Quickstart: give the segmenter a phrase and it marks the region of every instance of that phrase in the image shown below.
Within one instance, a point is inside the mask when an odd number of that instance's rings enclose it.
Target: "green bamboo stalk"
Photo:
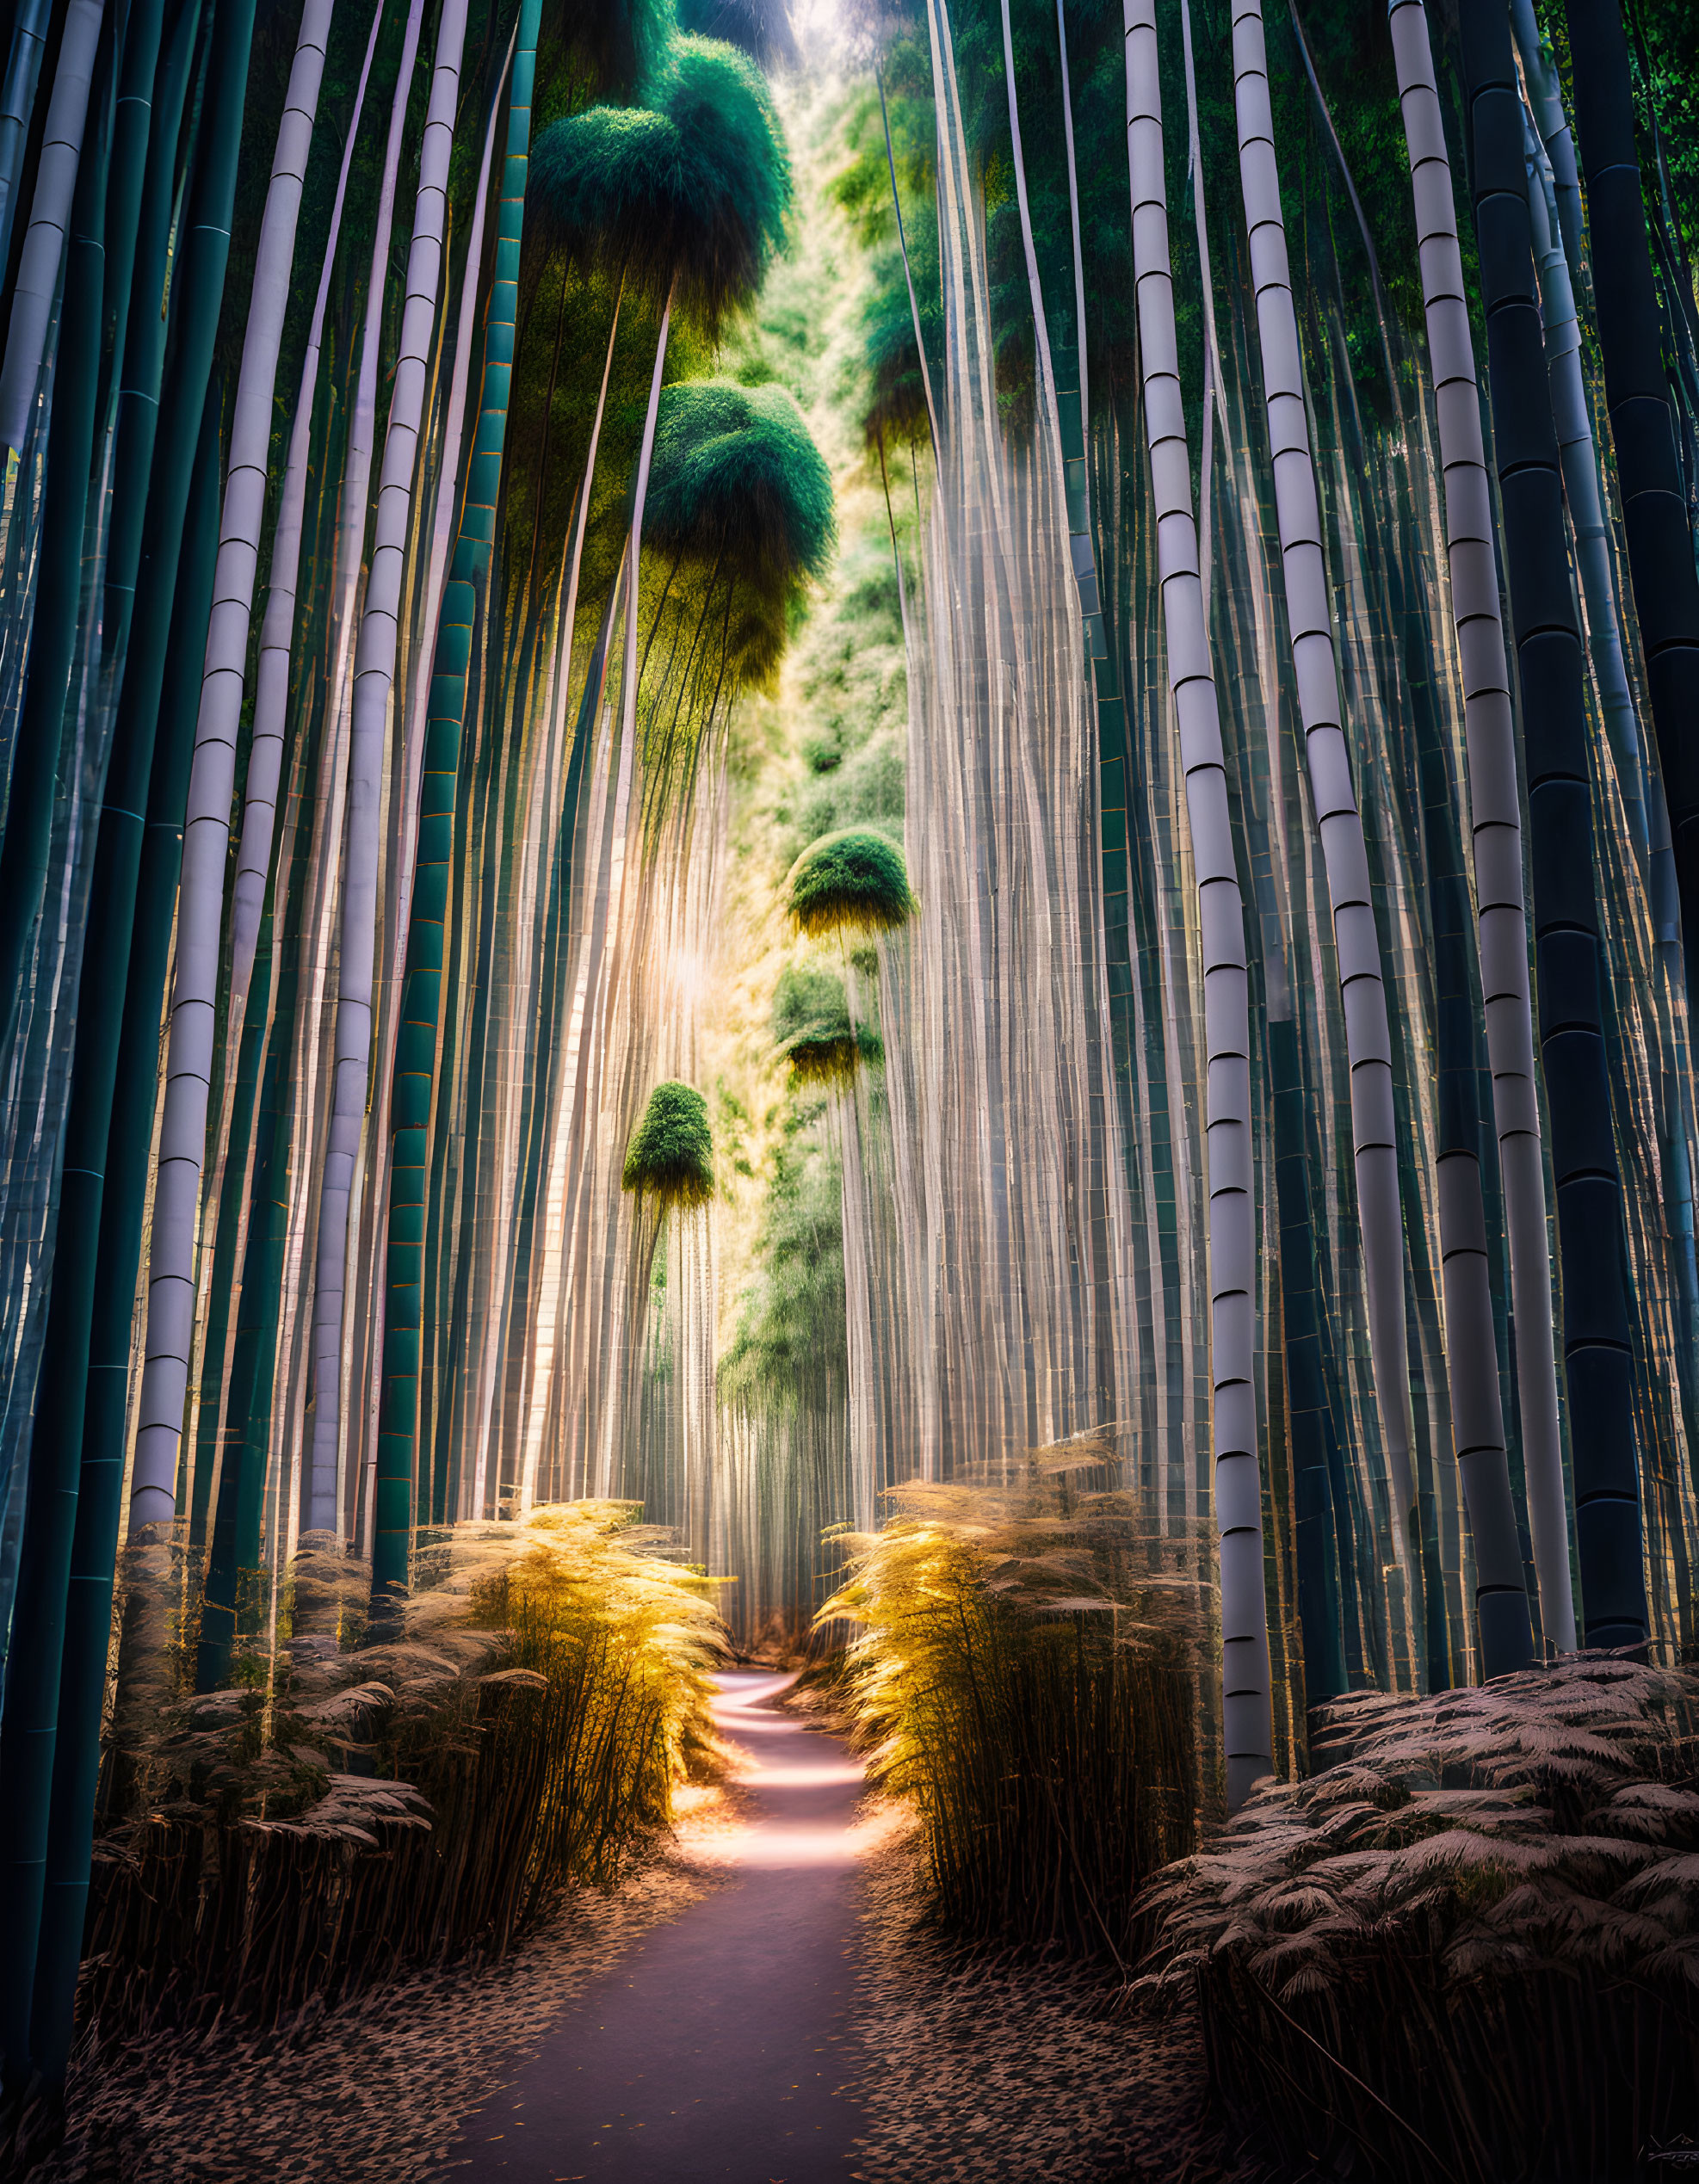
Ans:
[[[99,127],[96,145],[81,163],[71,214],[48,453],[36,595],[28,668],[0,850],[0,1050],[3,1050],[18,1011],[28,953],[46,884],[63,728],[80,622],[83,537],[101,363],[104,275],[104,176],[111,144],[110,130]]]
[[[218,0],[208,65],[204,132],[173,281],[174,359],[162,401],[158,462],[149,487],[135,641],[126,664],[111,760],[98,825],[66,1130],[52,1291],[30,1464],[29,1496],[3,1723],[0,1723],[0,1885],[11,1911],[0,1940],[0,2047],[8,2071],[27,2070],[60,1681],[66,1589],[76,1512],[108,1151],[136,911],[144,825],[190,486],[223,296],[255,0]]]
[[[0,268],[8,256],[17,183],[24,154],[28,124],[47,40],[51,12],[50,0],[25,0],[13,23],[3,86],[0,86]]]
[[[62,2089],[71,2046],[77,1979],[89,1885],[117,1540],[121,1511],[131,1328],[145,1209],[145,1188],[154,1117],[161,1008],[171,944],[199,680],[195,666],[205,645],[219,540],[219,404],[214,389],[205,404],[182,560],[173,608],[170,660],[161,708],[165,730],[156,750],[138,888],[137,920],[119,1054],[119,1081],[134,1089],[116,1109],[110,1134],[91,1336],[88,1400],[69,1585],[46,1879],[31,2032],[33,2057],[51,2091]]]
[[[497,233],[495,277],[485,314],[485,358],[479,416],[436,644],[403,995],[398,1016],[390,1128],[391,1191],[386,1236],[384,1365],[373,1527],[374,1603],[395,1599],[406,1587],[411,1538],[414,1465],[418,1408],[426,1146],[436,1084],[437,1039],[442,1015],[444,953],[461,738],[474,632],[492,556],[516,334],[519,265],[541,0],[522,0],[510,93],[502,201]]]
[[[46,348],[53,305],[58,289],[97,55],[106,17],[98,0],[71,0],[56,71],[18,278],[11,300],[3,361],[0,366],[0,452],[21,448],[34,404]]]
[[[102,663],[121,663],[127,640],[144,541],[144,527],[165,359],[166,320],[159,306],[170,269],[178,147],[201,20],[202,0],[185,0],[158,67],[136,224],[128,255],[129,277],[120,293],[109,275],[108,294],[115,296],[120,319],[113,367],[119,374],[112,465],[111,506],[101,622]]]

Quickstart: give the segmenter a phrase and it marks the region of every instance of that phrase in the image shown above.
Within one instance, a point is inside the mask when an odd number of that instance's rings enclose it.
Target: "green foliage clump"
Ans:
[[[948,1928],[1037,1948],[1059,1946],[1128,1959],[1136,1891],[1146,1875],[1195,1843],[1201,1798],[1194,1736],[1199,1681],[1195,1584],[1162,1570],[1171,1545],[1141,1531],[1131,1498],[1108,1492],[1079,1493],[1039,1460],[1013,1488],[910,1484],[887,1496],[893,1515],[878,1534],[852,1539],[849,1578],[820,1611],[819,1621],[848,1619],[862,1626],[841,1685],[841,1717],[887,1787],[913,1800],[922,1820],[935,1915]]]
[[[694,1089],[676,1082],[665,1082],[655,1087],[628,1147],[621,1175],[624,1190],[654,1199],[661,1211],[707,1205],[714,1196],[713,1137],[706,1101]]]
[[[671,292],[676,306],[714,339],[726,317],[751,300],[782,238],[792,190],[788,156],[768,86],[753,63],[729,45],[683,34],[670,46],[652,108],[599,106],[557,121],[540,135],[529,161],[529,199],[536,218],[557,247],[582,266],[603,271],[659,299]]]
[[[837,1087],[851,1084],[862,1060],[862,1046],[850,1014],[843,982],[827,970],[812,966],[788,966],[782,972],[774,994],[773,1028],[779,1052],[788,1060],[794,1084]]]
[[[1146,1906],[1155,1939],[1135,1992],[1160,2010],[1197,1998],[1216,2096],[1311,2173],[1338,2174],[1363,2145],[1374,2148],[1374,2174],[1406,2184],[1496,2184],[1504,2177],[1629,2176],[1644,2146],[1699,2129],[1699,1676],[1605,1654],[1581,1654],[1541,1669],[1425,1698],[1367,1692],[1325,1706],[1311,1743],[1321,1769],[1302,1783],[1266,1783],[1207,1851],[1161,1878]]]
[[[827,566],[836,537],[832,480],[794,398],[777,384],[747,387],[727,379],[711,379],[669,386],[661,398],[646,520],[646,540],[659,548],[724,569],[765,595],[783,598]]]
[[[587,1501],[534,1508],[519,1522],[458,1524],[420,1549],[421,1588],[401,1603],[394,1642],[361,1644],[371,1570],[324,1533],[309,1534],[284,1577],[279,1649],[239,1660],[232,1687],[177,1699],[157,1678],[152,1705],[121,1706],[111,1729],[110,1798],[96,1849],[82,2008],[108,2038],[211,2015],[263,2024],[471,1948],[499,1956],[566,1882],[609,1884],[670,1817],[674,1788],[711,1770],[717,1756],[710,1677],[723,1652],[713,1584],[678,1561],[671,1533],[638,1525],[633,1503]],[[127,1567],[125,1620],[155,1625],[175,1572],[164,1549]]]
[[[886,836],[868,829],[851,828],[812,842],[793,867],[784,887],[790,917],[800,930],[812,936],[849,929],[871,934],[899,929],[918,908],[911,890],[902,851]]]
[[[559,18],[560,60],[575,85],[583,83],[594,96],[642,96],[664,63],[664,56],[679,28],[674,0],[567,0]]]

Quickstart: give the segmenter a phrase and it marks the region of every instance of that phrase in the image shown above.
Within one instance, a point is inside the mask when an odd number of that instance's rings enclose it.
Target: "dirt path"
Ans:
[[[863,1770],[842,1743],[773,1707],[789,1678],[741,1672],[722,1675],[717,1712],[724,1734],[749,1757],[738,1772],[750,1801],[745,1824],[716,1835],[711,1855],[731,1869],[726,1883],[639,1942],[621,1964],[569,2006],[510,2083],[470,2118],[449,2158],[456,2184],[679,2184],[680,2180],[733,2179],[736,2184],[825,2184],[848,2177],[863,2119],[845,2082],[859,2067],[851,2023],[857,1941],[856,1862],[866,1842],[855,1823]]]

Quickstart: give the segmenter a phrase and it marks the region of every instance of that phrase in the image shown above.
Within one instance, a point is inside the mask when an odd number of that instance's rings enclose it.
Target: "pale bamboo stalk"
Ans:
[[[313,1529],[337,1527],[344,1306],[351,1194],[366,1116],[369,1085],[379,910],[378,889],[385,752],[398,648],[403,577],[419,442],[443,266],[448,187],[467,0],[448,0],[439,26],[436,55],[421,148],[418,188],[365,599],[354,667],[347,834],[343,867],[332,1106],[319,1202],[310,1372],[314,1408],[308,1488],[308,1522]],[[380,317],[376,294],[368,305],[371,324]]]
[[[460,486],[460,460],[473,341],[479,318],[475,307],[477,272],[481,264],[497,127],[506,111],[506,89],[517,35],[516,26],[492,97],[482,150],[448,386],[419,626],[409,641],[411,691],[398,768],[400,781],[396,848],[389,867],[393,876],[386,947],[385,990],[377,1033],[380,1052],[368,1146],[388,1142],[396,1020],[405,972],[419,816],[420,787],[436,632]],[[356,1541],[368,1539],[380,1397],[386,1287],[382,1276],[382,1245],[388,1214],[389,1167],[382,1161],[371,1164],[370,1235],[376,1262],[368,1262],[364,1286],[368,1302],[365,1339],[369,1363],[361,1450],[355,1451],[345,1435],[339,1460],[338,1504]],[[359,1492],[350,1495],[348,1471],[357,1461]]]
[[[290,1523],[299,1516],[312,1317],[307,1262],[310,1237],[315,1235],[324,1176],[321,1151],[331,1128],[330,1098],[335,1077],[335,1015],[327,1009],[329,976],[340,887],[353,725],[351,676],[365,573],[364,552],[375,439],[378,379],[394,212],[403,139],[422,26],[423,0],[413,0],[407,15],[391,109],[367,287],[359,363],[340,493],[340,527],[332,583],[331,623],[334,648],[327,689],[327,718],[334,728],[322,761],[312,828],[301,929],[306,995],[296,1015],[290,1174],[304,1185],[289,1192],[267,1470],[271,1491],[287,1481]]]
[[[1134,259],[1146,434],[1156,515],[1167,670],[1180,749],[1202,940],[1208,1078],[1207,1143],[1214,1496],[1220,1545],[1225,1730],[1229,1810],[1242,1805],[1255,1780],[1273,1772],[1270,1670],[1266,1608],[1255,1371],[1256,1230],[1251,1118],[1249,1000],[1243,903],[1237,875],[1222,738],[1203,606],[1175,326],[1168,231],[1155,0],[1123,0]]]
[[[1556,1390],[1552,1289],[1539,1106],[1535,1075],[1516,737],[1501,616],[1492,508],[1450,172],[1424,9],[1420,0],[1393,0],[1389,13],[1412,179],[1445,490],[1445,521],[1452,608],[1462,668],[1479,955],[1510,1250],[1524,1474],[1544,1634],[1561,1652],[1574,1650],[1575,1624]]]
[[[16,185],[30,112],[33,107],[51,15],[50,0],[25,0],[15,21],[3,82],[0,88],[0,265],[5,262],[9,251]]]
[[[201,1209],[214,1218],[223,1201],[237,1070],[275,841],[284,739],[287,723],[300,552],[308,477],[312,416],[326,310],[349,181],[383,12],[374,9],[332,202],[312,317],[310,320],[269,569],[268,597],[256,657],[252,724],[230,913],[230,971],[226,1001],[225,1086]],[[244,1191],[237,1210],[233,1265],[244,1265],[250,1209]],[[202,1293],[196,1299],[196,1345],[202,1342],[209,1299]],[[220,1413],[226,1397],[232,1353],[226,1345],[218,1399]],[[195,1393],[186,1430],[195,1434],[201,1396]],[[240,1157],[251,1157],[251,1138]]]
[[[1194,54],[1193,31],[1189,0],[1182,0],[1181,15],[1188,114],[1188,168],[1194,203],[1195,227],[1199,254],[1205,345],[1199,492],[1200,568],[1203,585],[1206,628],[1210,620],[1214,565],[1212,535],[1214,521],[1213,458],[1217,411],[1225,434],[1226,422],[1220,349],[1216,321]]]
[[[1290,647],[1316,822],[1324,850],[1350,1063],[1357,1212],[1362,1231],[1371,1358],[1397,1519],[1393,1529],[1401,1555],[1409,1552],[1408,1527],[1414,1505],[1403,1242],[1388,1015],[1364,835],[1343,725],[1332,618],[1273,133],[1261,0],[1235,0],[1233,34],[1240,174],[1257,316],[1264,400],[1272,454]]]
[[[288,706],[313,404],[324,329],[346,193],[382,15],[380,8],[374,14],[331,208],[320,278],[305,352],[269,573],[268,598],[256,657],[254,717],[232,896],[230,994],[227,1018],[232,1040],[239,1040],[270,867]]]
[[[309,0],[304,11],[279,131],[262,225],[233,413],[217,571],[186,813],[164,1090],[151,1231],[146,1340],[129,1507],[129,1531],[171,1518],[194,1337],[196,1237],[215,1036],[223,903],[236,759],[266,488],[279,350],[292,287],[297,224],[336,0]]]
[[[19,450],[23,443],[35,400],[59,282],[104,9],[100,0],[71,0],[65,20],[11,308],[0,379],[0,453]]]

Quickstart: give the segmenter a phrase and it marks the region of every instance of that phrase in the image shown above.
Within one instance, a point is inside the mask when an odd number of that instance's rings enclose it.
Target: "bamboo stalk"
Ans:
[[[296,227],[336,0],[309,0],[303,14],[273,159],[233,410],[217,572],[183,836],[176,963],[164,1072],[165,1103],[152,1218],[145,1348],[129,1515],[129,1531],[172,1518],[194,1334],[196,1234],[213,1059],[224,897],[238,742],[245,686],[250,617],[266,495],[275,383],[284,320],[292,289]]]
[[[1412,184],[1443,470],[1450,598],[1462,670],[1477,940],[1511,1260],[1523,1463],[1544,1633],[1561,1652],[1573,1650],[1575,1632],[1553,1343],[1553,1311],[1539,1102],[1535,1084],[1516,745],[1473,354],[1457,239],[1451,176],[1422,0],[1393,0],[1388,11]]]
[[[492,553],[514,352],[520,250],[541,0],[522,0],[513,67],[495,281],[485,315],[485,362],[479,419],[436,638],[403,999],[398,1017],[391,1119],[384,1389],[380,1406],[373,1528],[374,1602],[390,1601],[407,1582],[411,1543],[421,1352],[427,1141],[434,1101],[458,778],[473,631]]]
[[[91,86],[105,12],[100,0],[70,0],[48,111],[18,278],[15,287],[0,376],[0,456],[21,448],[36,397],[65,246]]]
[[[431,344],[442,273],[448,180],[466,24],[466,0],[448,0],[442,15],[420,157],[420,175],[366,595],[354,672],[349,823],[343,896],[334,1094],[321,1200],[314,1298],[312,1376],[313,1410],[308,1521],[312,1528],[334,1530],[338,1520],[337,1460],[343,1423],[343,1286],[348,1258],[350,1196],[368,1106],[379,914],[378,884],[383,763],[398,637],[402,583]]]
[[[1562,521],[1560,471],[1549,399],[1529,223],[1522,123],[1506,9],[1496,0],[1465,18],[1461,49],[1474,154],[1472,174],[1477,225],[1492,241],[1482,261],[1492,397],[1509,589],[1523,697],[1541,1039],[1557,1201],[1575,1519],[1587,1644],[1633,1644],[1646,1634],[1646,1613],[1632,1380],[1632,1327],[1621,1176],[1612,1127],[1604,1029],[1608,986],[1592,859],[1594,827],[1581,650]]]
[[[1179,743],[1202,936],[1208,1051],[1208,1170],[1214,1489],[1220,1542],[1227,1798],[1236,1811],[1257,1780],[1273,1772],[1270,1672],[1264,1588],[1261,1488],[1254,1368],[1255,1216],[1251,1194],[1250,1040],[1244,910],[1237,873],[1216,694],[1203,615],[1187,440],[1177,367],[1167,221],[1155,0],[1123,0],[1134,264],[1147,441],[1156,511],[1167,673]]]
[[[1233,37],[1240,176],[1256,297],[1264,399],[1273,459],[1291,652],[1318,830],[1323,843],[1350,1059],[1355,1168],[1375,1387],[1396,1508],[1395,1539],[1413,1569],[1409,1528],[1417,1496],[1411,1458],[1409,1367],[1406,1321],[1403,1227],[1399,1188],[1390,1030],[1364,835],[1342,720],[1333,627],[1273,132],[1261,0],[1234,0]]]
[[[209,64],[207,133],[195,174],[172,301],[179,331],[161,412],[162,457],[150,489],[142,616],[126,665],[113,760],[101,812],[86,958],[79,1006],[49,1321],[31,1465],[30,1510],[0,1745],[0,1768],[9,1783],[0,1817],[0,1868],[17,1910],[0,1943],[0,2045],[10,2068],[26,2065],[61,1666],[65,1603],[83,1447],[108,1138],[113,1114],[147,798],[170,629],[170,608],[223,290],[253,21],[253,0],[218,0]]]

